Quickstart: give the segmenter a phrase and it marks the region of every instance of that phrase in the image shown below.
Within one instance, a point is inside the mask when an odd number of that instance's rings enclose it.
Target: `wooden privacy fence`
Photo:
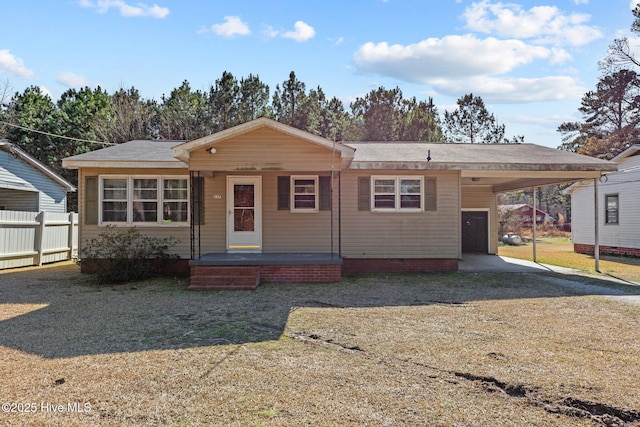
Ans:
[[[31,212],[19,211],[0,211],[0,269],[35,265],[73,259],[77,257],[78,241],[78,213]]]

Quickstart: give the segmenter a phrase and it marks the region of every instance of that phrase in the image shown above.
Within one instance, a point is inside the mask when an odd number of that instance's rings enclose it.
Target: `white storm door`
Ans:
[[[227,176],[227,252],[262,252],[262,235],[261,224],[262,212],[261,208],[262,198],[261,193],[262,181],[260,176],[251,177]]]

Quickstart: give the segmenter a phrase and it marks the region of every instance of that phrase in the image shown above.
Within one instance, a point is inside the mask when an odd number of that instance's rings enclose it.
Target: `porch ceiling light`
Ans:
[[[206,150],[208,153],[213,155],[214,154],[217,152],[216,148],[212,147]]]

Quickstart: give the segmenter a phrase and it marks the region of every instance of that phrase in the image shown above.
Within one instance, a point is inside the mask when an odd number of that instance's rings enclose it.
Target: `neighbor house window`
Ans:
[[[424,182],[423,177],[404,177],[382,176],[374,176],[372,179],[372,211],[407,212],[419,212],[423,210],[424,206],[423,202],[424,198]]]
[[[619,224],[619,199],[618,195],[605,195],[605,222],[608,224]]]
[[[101,189],[100,194],[101,201],[100,224],[140,225],[144,224],[148,225],[171,224],[179,225],[188,223],[188,179],[184,177],[161,177],[155,176],[135,177],[127,176],[111,177],[103,176],[100,180]]]
[[[291,176],[291,212],[318,212],[318,200],[319,196],[318,187],[318,176]]]

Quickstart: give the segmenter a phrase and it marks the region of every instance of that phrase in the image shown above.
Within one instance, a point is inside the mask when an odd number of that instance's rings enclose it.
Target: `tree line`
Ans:
[[[594,157],[610,159],[634,144],[640,143],[640,77],[636,71],[640,66],[640,58],[635,56],[628,38],[622,37],[613,41],[606,56],[598,65],[602,73],[595,89],[584,94],[579,109],[583,120],[562,123],[557,130],[562,136],[563,142],[560,148]],[[631,26],[632,33],[640,34],[640,4],[632,10],[634,20]]]
[[[66,90],[56,102],[35,85],[9,97],[8,82],[0,90],[0,137],[8,139],[72,182],[76,180],[74,171],[62,170],[61,158],[136,139],[192,140],[262,117],[267,117],[317,135],[337,141],[403,141],[479,143],[521,142],[523,137],[515,137],[510,141],[505,136],[505,129],[487,109],[481,97],[468,94],[459,99],[457,111],[440,115],[431,97],[425,100],[404,96],[400,88],[377,88],[351,102],[348,110],[340,99],[327,96],[320,86],[310,89],[291,72],[287,80],[276,86],[274,91],[256,75],[238,78],[226,70],[207,90],[196,90],[186,81],[159,100],[145,99],[135,87],[118,89],[111,94],[99,87]]]

